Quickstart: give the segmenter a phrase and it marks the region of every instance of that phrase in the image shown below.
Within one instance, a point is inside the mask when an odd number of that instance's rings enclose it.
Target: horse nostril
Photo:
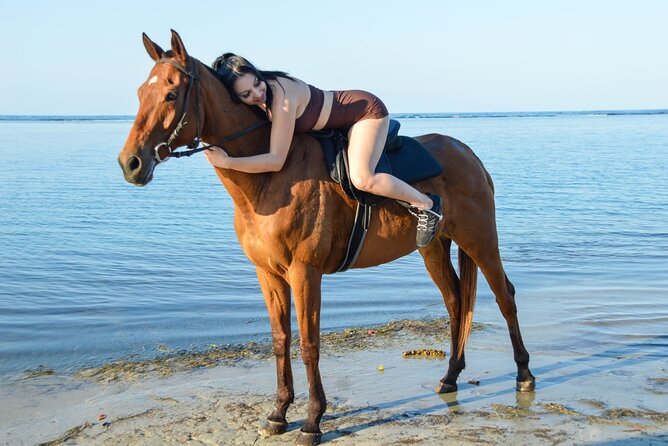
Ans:
[[[138,157],[134,156],[131,156],[128,161],[128,168],[129,168],[131,172],[135,172],[141,168],[141,161]]]

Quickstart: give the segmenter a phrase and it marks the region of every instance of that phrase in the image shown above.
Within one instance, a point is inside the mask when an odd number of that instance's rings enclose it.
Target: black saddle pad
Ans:
[[[376,173],[388,173],[410,184],[440,175],[443,171],[440,165],[419,142],[410,137],[397,135],[399,128],[399,121],[391,120],[390,130],[388,134],[387,144],[376,168]],[[323,134],[313,134],[320,139],[324,151],[326,166],[333,180],[340,184],[342,188],[347,195],[363,204],[376,205],[387,198],[360,191],[354,187],[350,181],[347,154],[347,138],[342,132],[334,131]]]

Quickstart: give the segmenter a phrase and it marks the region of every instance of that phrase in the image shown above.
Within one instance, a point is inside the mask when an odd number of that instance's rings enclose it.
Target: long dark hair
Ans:
[[[286,78],[294,80],[288,73],[281,71],[268,71],[258,70],[253,64],[243,57],[232,53],[225,53],[217,58],[212,64],[212,67],[228,90],[234,102],[242,103],[234,89],[234,81],[245,74],[250,73],[257,77],[258,80],[266,82],[269,80],[276,80],[280,77]],[[270,112],[273,98],[273,94],[267,82],[267,108]]]

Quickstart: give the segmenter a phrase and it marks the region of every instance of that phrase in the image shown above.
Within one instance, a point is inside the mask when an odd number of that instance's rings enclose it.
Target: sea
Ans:
[[[244,255],[234,234],[232,201],[203,156],[172,160],[158,167],[153,182],[143,189],[126,183],[116,160],[133,122],[133,116],[0,116],[0,383],[38,369],[67,373],[116,361],[131,361],[270,339],[268,316],[252,265]],[[476,152],[494,179],[501,254],[508,275],[516,288],[519,319],[529,351],[592,354],[599,352],[649,352],[665,366],[668,355],[668,110],[620,110],[606,111],[499,113],[395,113],[404,135],[443,133],[465,142]],[[440,294],[427,275],[420,256],[415,253],[387,265],[326,276],[323,282],[322,331],[333,331],[351,327],[370,327],[396,320],[447,316]],[[510,352],[504,321],[489,290],[481,276],[475,320],[500,331],[500,344]]]

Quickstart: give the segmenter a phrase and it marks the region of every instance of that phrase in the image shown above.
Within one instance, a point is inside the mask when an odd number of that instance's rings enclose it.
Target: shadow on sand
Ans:
[[[636,343],[569,360],[561,361],[535,368],[533,372],[537,379],[537,391],[550,387],[564,384],[576,379],[608,371],[612,371],[645,363],[665,360],[667,353],[659,345],[644,343]],[[323,443],[377,426],[401,420],[405,421],[424,415],[437,413],[444,410],[458,410],[468,404],[485,400],[494,400],[503,395],[516,394],[517,406],[528,409],[533,403],[535,392],[524,393],[516,392],[514,382],[506,388],[481,395],[470,396],[462,399],[457,399],[457,393],[438,395],[442,402],[425,408],[398,411],[367,422],[326,432],[321,439]],[[383,403],[324,416],[323,421],[337,420],[387,410],[395,409],[409,403],[433,397],[434,392],[427,392],[416,395]],[[668,434],[660,434],[652,436],[646,434],[641,437],[616,441],[596,443],[594,444],[615,446],[625,444],[656,444],[664,441],[668,438]],[[485,379],[484,387],[490,385],[512,380],[513,374],[508,373]],[[552,372],[578,366],[582,367],[551,379],[542,382],[539,376]],[[290,430],[299,429],[303,424],[303,419],[290,424]]]

